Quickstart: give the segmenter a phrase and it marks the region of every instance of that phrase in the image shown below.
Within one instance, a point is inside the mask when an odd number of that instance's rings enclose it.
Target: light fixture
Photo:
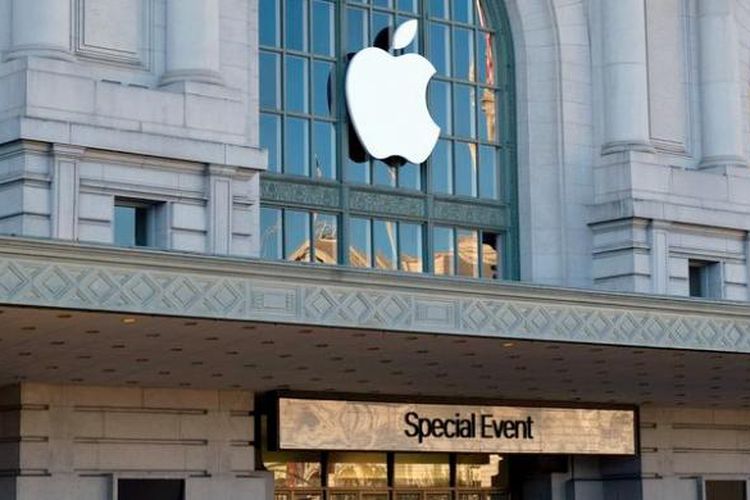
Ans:
[[[136,323],[136,318],[129,317],[127,318],[123,318],[122,321],[123,324],[127,324],[128,325]]]

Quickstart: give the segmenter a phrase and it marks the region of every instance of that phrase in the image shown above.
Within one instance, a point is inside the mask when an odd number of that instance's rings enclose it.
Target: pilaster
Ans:
[[[51,237],[56,239],[77,240],[78,236],[79,177],[79,168],[78,163],[86,148],[59,144],[54,144],[52,148],[51,183]]]
[[[217,255],[227,255],[231,253],[232,233],[233,196],[232,177],[236,172],[235,168],[216,165],[210,165],[207,169],[208,197],[208,226],[209,230],[208,245],[209,253]]]

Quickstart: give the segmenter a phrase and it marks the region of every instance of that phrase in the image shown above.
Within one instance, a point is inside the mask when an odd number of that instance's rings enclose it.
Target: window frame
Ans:
[[[480,110],[474,112],[476,135],[472,143],[477,145],[476,196],[461,196],[434,192],[431,159],[419,166],[419,190],[405,188],[399,181],[403,171],[400,167],[396,174],[395,186],[386,186],[374,183],[375,161],[366,163],[370,179],[369,183],[351,182],[349,168],[349,139],[353,132],[350,126],[343,88],[346,71],[347,7],[359,7],[369,12],[386,12],[369,2],[360,4],[342,0],[332,0],[335,24],[335,58],[327,58],[313,53],[312,29],[308,29],[308,51],[303,54],[310,62],[310,81],[314,79],[312,72],[314,61],[323,60],[334,64],[335,87],[331,120],[337,130],[335,171],[337,175],[331,179],[283,174],[284,139],[285,129],[284,117],[288,114],[281,101],[279,133],[276,143],[280,145],[280,172],[267,172],[261,175],[262,191],[261,200],[264,206],[290,208],[302,205],[308,210],[339,213],[339,260],[342,265],[349,265],[348,232],[350,218],[391,219],[409,221],[423,225],[423,273],[432,273],[432,243],[431,234],[433,225],[465,226],[478,231],[496,233],[502,238],[498,266],[501,274],[497,279],[519,279],[519,270],[516,136],[514,59],[508,19],[504,7],[489,1],[484,1],[484,8],[493,39],[496,98],[495,102],[497,142],[492,144],[480,139]],[[363,195],[398,197],[406,203],[418,201],[424,207],[419,211],[383,210],[381,205],[374,203],[372,211],[362,215],[361,208],[352,206],[350,199]],[[481,198],[481,149],[491,145],[494,149],[494,157],[497,198]],[[423,26],[418,35],[419,52],[424,54],[428,46],[428,23],[434,20],[428,9],[429,0],[418,0],[419,14],[409,16],[418,18]],[[285,2],[279,1],[277,15],[280,22],[277,35],[280,44],[275,48],[259,44],[259,51],[298,54],[285,48],[283,26]],[[317,119],[312,107],[315,100],[311,83],[305,91],[309,93],[309,159],[311,164],[315,149],[312,131]],[[473,58],[480,57],[478,34],[484,31],[478,23],[465,25],[472,29]],[[459,212],[446,216],[445,207],[458,203],[463,211],[470,211],[473,220],[462,219]],[[482,214],[487,208],[497,214],[491,222]],[[281,58],[279,65],[283,82],[285,61]],[[313,0],[308,0],[308,17],[312,16]],[[261,117],[275,113],[260,107]],[[472,88],[483,88],[482,83],[475,80]],[[455,81],[435,76],[433,81]],[[481,96],[477,91],[473,101],[479,103]],[[454,177],[456,170],[454,160],[451,172]],[[455,20],[447,25],[462,25]],[[280,85],[280,91],[283,100],[284,86]],[[321,205],[323,192],[328,197]],[[454,141],[458,138],[440,136]],[[372,19],[368,13],[368,26]]]

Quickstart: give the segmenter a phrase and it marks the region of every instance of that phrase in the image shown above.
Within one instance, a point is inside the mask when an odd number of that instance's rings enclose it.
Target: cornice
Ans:
[[[750,353],[750,305],[746,303],[684,299],[662,296],[615,293],[505,282],[492,282],[350,269],[135,249],[125,249],[49,241],[0,237],[0,303],[28,306],[311,325],[320,326],[376,329],[386,332],[416,332],[551,341]]]

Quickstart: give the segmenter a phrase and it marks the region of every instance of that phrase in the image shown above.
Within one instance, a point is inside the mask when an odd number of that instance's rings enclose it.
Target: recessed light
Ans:
[[[305,371],[309,370],[309,367],[305,366],[300,366],[296,368],[298,369],[296,370],[301,371]]]
[[[65,341],[62,341],[58,340],[56,341],[52,341],[51,340],[50,345],[58,346],[65,345]]]
[[[34,326],[25,326],[20,329],[23,331],[35,331],[36,329],[36,327]]]
[[[227,351],[226,354],[229,355],[237,355],[240,353],[237,351]]]
[[[221,373],[214,373],[210,376],[213,378],[219,378],[223,377],[223,374]]]
[[[158,333],[149,333],[145,335],[148,338],[159,338],[161,335]]]
[[[53,365],[46,366],[46,369],[49,370],[58,370],[59,368],[58,366],[54,365]]]
[[[84,379],[82,378],[73,378],[72,377],[71,382],[76,383],[80,383],[84,381]]]
[[[255,330],[257,327],[253,325],[247,325],[242,327],[243,330]]]
[[[322,343],[320,344],[316,344],[315,347],[318,348],[325,348],[329,347],[329,344]]]
[[[392,363],[392,360],[388,359],[383,359],[379,361],[382,364],[388,364]]]
[[[169,371],[165,370],[163,371],[159,371],[158,374],[163,376],[165,375],[169,375],[172,373]]]
[[[32,353],[30,352],[21,352],[17,355],[24,357],[27,357],[32,355]]]
[[[283,353],[278,355],[278,357],[282,359],[287,359],[292,357],[292,354],[287,353]]]
[[[137,319],[135,318],[123,318],[122,321],[123,324],[133,324],[137,322]]]
[[[380,347],[372,346],[367,348],[368,351],[379,351],[380,349]]]
[[[104,373],[115,373],[116,371],[116,369],[110,368],[106,368],[101,371]]]
[[[515,343],[513,342],[505,342],[504,344],[503,342],[503,347],[506,348],[511,348],[515,346]]]
[[[262,376],[261,379],[266,380],[271,380],[275,377],[271,375],[264,375],[266,376]]]
[[[198,323],[194,321],[189,321],[191,322],[185,322],[184,325],[190,327],[199,325],[198,324]]]
[[[92,330],[86,330],[85,333],[88,334],[96,334],[100,333],[100,331],[95,329],[90,329]]]
[[[428,354],[429,352],[430,351],[425,349],[421,349],[416,351],[417,354]]]
[[[303,334],[309,334],[313,333],[313,330],[311,329],[302,329],[298,331],[300,332],[298,333]]]
[[[249,368],[252,369],[257,368],[257,365],[255,364],[247,364],[243,365],[245,368]]]
[[[404,372],[402,371],[396,370],[398,371],[393,371],[392,370],[391,375],[395,376],[399,376],[404,374]]]
[[[110,347],[113,349],[124,349],[126,346],[123,344],[115,344]]]
[[[130,380],[125,382],[127,383],[125,384],[130,385],[137,385],[139,383],[138,381]]]
[[[70,314],[61,314],[57,315],[57,318],[62,319],[68,319],[72,318],[72,315]]]
[[[194,361],[190,363],[192,364],[190,365],[197,366],[201,366],[205,363],[202,361]]]
[[[263,345],[274,345],[275,343],[275,341],[271,340],[265,340],[261,341],[262,346]],[[218,340],[218,338],[214,337],[210,337],[205,340]]]

